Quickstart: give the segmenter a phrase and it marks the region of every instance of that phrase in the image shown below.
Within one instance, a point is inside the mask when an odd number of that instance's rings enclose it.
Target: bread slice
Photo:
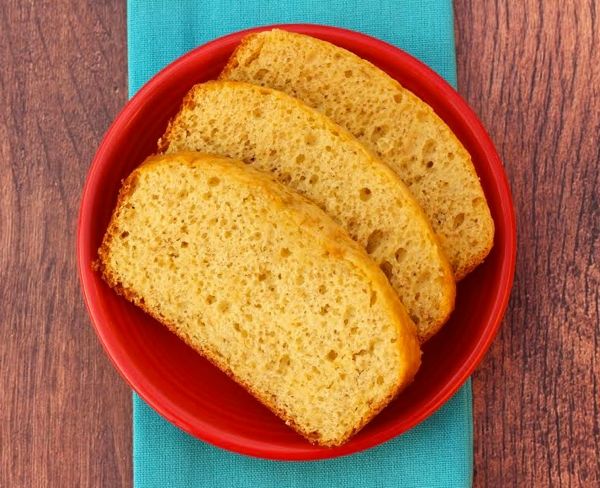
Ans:
[[[363,245],[387,275],[417,326],[421,339],[425,340],[436,332],[447,319],[454,305],[455,284],[450,267],[425,216],[406,188],[395,174],[353,137],[326,117],[284,93],[245,83],[231,82],[211,82],[195,86],[185,98],[181,111],[171,122],[159,145],[159,150],[168,152],[190,150],[218,154],[243,160],[259,170],[272,173],[276,178],[315,202],[347,230],[353,238]]]
[[[493,244],[494,226],[484,194],[469,154],[449,128],[429,106],[377,67],[349,52],[332,44],[307,36],[276,29],[247,36],[235,52],[221,75],[221,79],[245,81],[278,89],[296,97],[325,114],[346,128],[381,157],[405,182],[428,216],[451,263],[457,279],[461,279],[486,258]]]
[[[421,359],[415,328],[381,270],[353,240],[318,207],[265,175],[236,161],[195,153],[176,153],[150,158],[124,181],[114,213],[99,252],[101,274],[111,287],[155,317],[188,344],[221,368],[310,441],[327,446],[340,445],[370,420],[413,378]]]

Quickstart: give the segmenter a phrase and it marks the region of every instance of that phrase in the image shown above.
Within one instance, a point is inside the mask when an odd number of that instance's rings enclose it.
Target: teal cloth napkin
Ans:
[[[365,452],[332,460],[290,463],[260,460],[230,453],[193,438],[162,418],[134,394],[133,403],[133,476],[135,488],[254,487],[258,488],[319,487],[360,488],[455,488],[470,487],[472,482],[472,409],[471,386],[469,381],[457,394],[429,419],[402,436]],[[456,80],[452,1],[448,0],[206,0],[199,1],[128,0],[128,37],[129,91],[130,97],[156,72],[187,51],[219,36],[248,27],[276,23],[316,23],[334,25],[363,32],[398,46],[425,62],[455,86]]]

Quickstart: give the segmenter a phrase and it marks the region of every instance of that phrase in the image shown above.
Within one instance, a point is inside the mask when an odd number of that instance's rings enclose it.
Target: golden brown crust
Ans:
[[[228,76],[233,69],[239,65],[238,57],[238,53],[243,51],[252,40],[257,37],[259,33],[254,33],[246,35],[241,41],[239,45],[235,49],[225,66],[222,70],[217,79],[220,80],[226,80]],[[260,55],[263,43],[260,43],[258,48],[253,58],[250,58],[250,62]]]
[[[465,263],[460,267],[456,270],[455,275],[456,281],[458,282],[465,278],[465,277],[481,264],[482,264],[491,251],[494,245],[495,227],[494,221],[490,218],[490,226],[491,224],[490,238],[486,242],[486,247],[482,249],[482,251],[476,255],[469,261]]]
[[[170,144],[171,136],[172,132],[174,128],[174,123],[186,109],[192,108],[193,102],[193,92],[194,86],[189,92],[187,92],[182,101],[182,104],[179,110],[169,121],[165,130],[164,134],[158,139],[157,144],[157,154],[161,154],[167,151]]]
[[[104,278],[105,271],[105,261],[107,260],[109,251],[110,245],[118,230],[116,222],[118,215],[118,211],[123,205],[126,199],[132,195],[137,183],[138,174],[136,169],[124,180],[122,181],[122,185],[118,195],[114,210],[108,225],[100,247],[98,251],[98,255],[99,259],[94,261],[92,264],[93,269],[101,273]]]
[[[423,344],[433,337],[444,326],[454,309],[456,294],[456,281],[452,278],[445,278],[445,286],[452,289],[452,295],[447,298],[443,305],[445,319],[438,321],[432,325],[425,331],[419,331],[419,340],[421,344]]]
[[[331,221],[322,219],[324,215],[311,203],[303,197],[274,182],[270,176],[248,168],[240,162],[231,162],[229,170],[240,178],[252,178],[253,183],[259,186],[277,202],[282,206],[294,209],[300,208],[308,217],[297,223],[313,234],[316,240],[328,241],[331,254],[349,261],[369,277],[374,286],[386,296],[386,301],[392,309],[390,316],[400,318],[395,323],[398,333],[398,345],[404,361],[405,370],[385,397],[370,410],[353,430],[334,442],[322,442],[317,433],[304,431],[286,412],[278,408],[270,398],[255,391],[250,384],[239,379],[216,353],[191,342],[183,334],[178,334],[176,326],[158,312],[147,306],[143,298],[134,291],[125,287],[107,265],[112,239],[118,235],[119,231],[117,223],[120,209],[126,206],[136,187],[140,172],[155,164],[175,159],[190,165],[196,164],[201,160],[216,160],[223,162],[228,160],[221,157],[190,152],[156,155],[148,158],[124,180],[110,223],[98,252],[99,258],[93,266],[116,292],[141,308],[147,313],[163,324],[191,347],[232,378],[300,434],[313,443],[325,446],[334,446],[342,444],[365,425],[399,393],[413,378],[420,364],[420,351],[414,327],[403,306],[380,269],[370,260],[363,249],[350,239],[348,235]],[[340,241],[346,245],[341,247]]]

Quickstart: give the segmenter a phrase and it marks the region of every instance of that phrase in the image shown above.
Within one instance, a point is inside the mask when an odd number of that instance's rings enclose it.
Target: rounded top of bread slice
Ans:
[[[196,85],[185,97],[181,110],[170,123],[159,143],[159,150],[167,152],[191,150],[218,154],[240,159],[256,169],[270,173],[278,180],[302,194],[314,202],[347,230],[353,239],[363,246],[388,277],[417,326],[421,341],[431,337],[446,321],[454,306],[455,285],[450,266],[425,215],[406,187],[394,172],[348,132],[317,111],[284,93],[247,83],[218,81]]]
[[[197,153],[174,153],[150,158],[125,180],[116,207],[99,252],[101,273],[111,286],[166,325],[181,338],[229,374],[307,438],[322,445],[339,445],[356,432],[412,380],[421,359],[415,328],[382,272],[341,227],[312,203],[259,172],[239,162]]]
[[[374,151],[402,178],[429,218],[453,267],[456,278],[461,279],[486,258],[493,244],[494,225],[484,194],[469,154],[457,138],[431,107],[377,67],[346,50],[327,42],[305,35],[276,29],[248,35],[244,38],[220,76],[221,79],[245,81],[278,89],[296,97],[325,114],[347,129]]]

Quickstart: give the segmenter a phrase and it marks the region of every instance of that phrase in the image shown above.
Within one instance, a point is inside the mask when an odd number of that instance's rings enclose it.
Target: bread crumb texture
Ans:
[[[419,365],[420,353],[415,328],[381,270],[351,238],[318,207],[268,177],[239,162],[195,153],[176,153],[152,157],[125,180],[118,203],[99,252],[101,273],[111,286],[166,325],[184,341],[214,362],[312,442],[329,446],[342,444],[392,399],[411,380]]]
[[[494,224],[481,186],[469,154],[449,128],[435,113],[432,108],[377,67],[348,51],[327,42],[303,35],[276,29],[247,36],[235,52],[221,75],[222,79],[245,81],[278,89],[296,97],[323,113],[348,130],[375,152],[402,178],[429,218],[451,263],[457,279],[463,278],[487,256],[493,244]]]
[[[166,152],[189,150],[218,154],[242,160],[249,166],[272,175],[278,180],[314,202],[347,230],[353,239],[360,243],[388,277],[417,326],[421,340],[425,340],[436,332],[448,318],[454,306],[455,286],[451,268],[424,213],[407,188],[393,171],[347,131],[322,114],[280,91],[259,87],[250,83],[217,81],[196,85],[185,98],[180,112],[171,122],[159,145],[159,149]]]

